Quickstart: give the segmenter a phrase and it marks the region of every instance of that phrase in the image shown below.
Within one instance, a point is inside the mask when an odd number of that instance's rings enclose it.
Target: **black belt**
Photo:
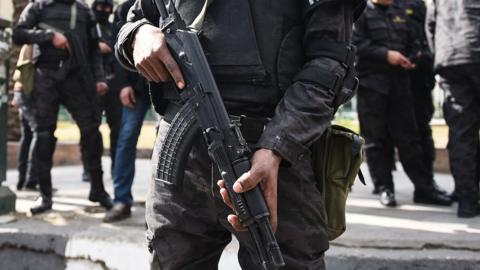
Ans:
[[[232,122],[236,122],[240,127],[240,130],[245,140],[250,143],[256,143],[259,139],[264,131],[265,127],[271,119],[264,117],[257,117],[243,116],[229,115]],[[166,107],[165,112],[162,119],[168,123],[172,122],[175,116],[180,109],[182,105],[180,103],[171,102],[170,101]]]

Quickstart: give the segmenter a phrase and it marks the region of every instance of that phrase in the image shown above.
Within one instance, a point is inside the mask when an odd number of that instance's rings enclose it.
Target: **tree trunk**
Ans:
[[[18,118],[18,110],[9,104],[8,121],[8,141],[18,141],[20,137],[20,124]],[[21,13],[25,7],[29,2],[29,0],[12,0],[14,9],[13,20],[13,25],[15,25]],[[19,46],[12,45],[10,55],[11,55],[10,64],[10,74],[13,75],[15,68],[20,48]],[[13,81],[10,75],[9,90],[10,101],[13,95]]]

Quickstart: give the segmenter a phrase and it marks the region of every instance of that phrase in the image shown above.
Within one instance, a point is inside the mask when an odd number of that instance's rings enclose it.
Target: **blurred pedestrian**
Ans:
[[[101,156],[103,151],[102,139],[98,128],[100,123],[95,103],[97,94],[104,95],[108,89],[105,78],[99,50],[95,19],[90,9],[82,1],[68,0],[38,0],[29,4],[23,11],[16,27],[13,32],[13,41],[19,44],[39,44],[40,54],[35,64],[34,83],[34,93],[32,97],[32,116],[35,121],[30,121],[34,137],[31,148],[31,161],[37,172],[41,197],[30,210],[33,215],[52,209],[52,184],[51,177],[52,159],[56,141],[54,134],[56,128],[58,112],[60,104],[64,105],[73,117],[80,129],[89,172],[91,176],[91,188],[88,198],[108,209],[112,206],[110,197],[104,188],[102,176]]]
[[[480,5],[478,1],[468,0],[434,0],[428,8],[427,21],[426,27],[430,45],[434,54],[434,64],[435,70],[440,76],[440,86],[444,89],[446,96],[443,106],[445,119],[449,127],[449,139],[448,146],[450,166],[455,182],[455,192],[458,199],[458,207],[457,216],[462,217],[472,217],[480,215],[480,206],[479,201],[480,197],[478,184],[480,176],[480,77],[478,73],[480,69]]]
[[[360,84],[358,95],[358,109],[361,132],[366,140],[366,147],[367,161],[371,175],[377,185],[381,190],[380,201],[383,205],[392,207],[397,205],[394,193],[394,186],[392,173],[393,165],[392,158],[393,154],[392,146],[397,147],[402,166],[413,183],[415,188],[413,202],[440,205],[450,205],[452,201],[434,186],[433,173],[423,162],[423,152],[418,137],[418,129],[416,123],[408,71],[416,67],[408,57],[412,52],[417,52],[412,31],[408,26],[408,19],[405,14],[405,10],[394,4],[392,0],[369,0],[365,13],[355,25],[354,41],[358,49],[358,57],[357,68],[359,72]]]
[[[32,115],[30,105],[30,99],[33,88],[32,74],[33,76],[34,47],[31,45],[23,45],[18,57],[17,66],[13,76],[14,84],[14,96],[12,101],[12,105],[18,108],[21,132],[17,161],[19,177],[17,184],[17,190],[27,189],[28,190],[36,190],[38,183],[37,175],[33,166],[29,162],[31,142],[33,138],[33,133],[27,118]],[[23,81],[25,85],[22,84]]]
[[[115,163],[115,153],[117,146],[122,114],[122,105],[119,99],[120,88],[116,77],[115,68],[118,64],[113,51],[116,37],[113,32],[113,25],[109,20],[110,15],[113,13],[113,0],[94,0],[91,7],[99,24],[100,36],[99,46],[102,57],[104,70],[109,90],[105,95],[99,97],[99,112],[101,115],[105,114],[106,121],[109,127],[110,133],[109,139],[110,143],[109,149],[111,161],[111,173],[113,177],[113,170]],[[89,182],[91,177],[88,174],[88,169],[84,167],[84,172],[82,177],[82,181]],[[84,166],[89,163],[85,161],[85,155],[82,153],[82,158]]]
[[[122,118],[113,171],[114,199],[114,205],[104,218],[104,222],[115,222],[130,217],[131,213],[131,207],[133,203],[133,197],[131,191],[135,173],[136,147],[144,119],[151,106],[150,97],[148,93],[148,86],[146,80],[137,73],[125,70],[121,65],[117,64],[115,71],[116,82],[121,88],[120,95],[120,99],[123,106]],[[135,2],[135,0],[128,0],[115,9],[114,26],[116,30],[120,29],[126,22],[127,14],[129,9]]]

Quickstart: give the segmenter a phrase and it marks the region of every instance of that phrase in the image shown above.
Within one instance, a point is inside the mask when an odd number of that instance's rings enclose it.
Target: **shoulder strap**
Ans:
[[[210,5],[215,1],[213,0],[205,0],[205,2],[202,8],[202,9],[198,15],[194,20],[189,26],[189,28],[199,31],[202,29],[207,10]]]
[[[76,0],[71,6],[70,26],[70,28],[71,30],[75,29],[77,21],[77,5]]]

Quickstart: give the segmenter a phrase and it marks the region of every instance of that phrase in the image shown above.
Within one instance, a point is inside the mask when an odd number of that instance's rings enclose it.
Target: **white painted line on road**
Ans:
[[[381,205],[379,201],[375,199],[348,198],[347,203],[348,206],[367,208],[382,209],[388,209],[393,211],[397,210],[412,211],[419,212],[417,211],[431,212],[446,213],[450,213],[453,211],[449,208],[443,207],[432,207],[420,205],[401,205],[395,208],[385,208],[385,206]]]
[[[450,234],[465,233],[480,234],[480,229],[471,228],[468,224],[454,223],[431,222],[425,221],[418,221],[409,219],[374,216],[374,215],[357,214],[347,213],[347,224],[358,224],[374,226],[380,227],[395,228],[409,230],[416,230],[430,232],[443,233]]]

